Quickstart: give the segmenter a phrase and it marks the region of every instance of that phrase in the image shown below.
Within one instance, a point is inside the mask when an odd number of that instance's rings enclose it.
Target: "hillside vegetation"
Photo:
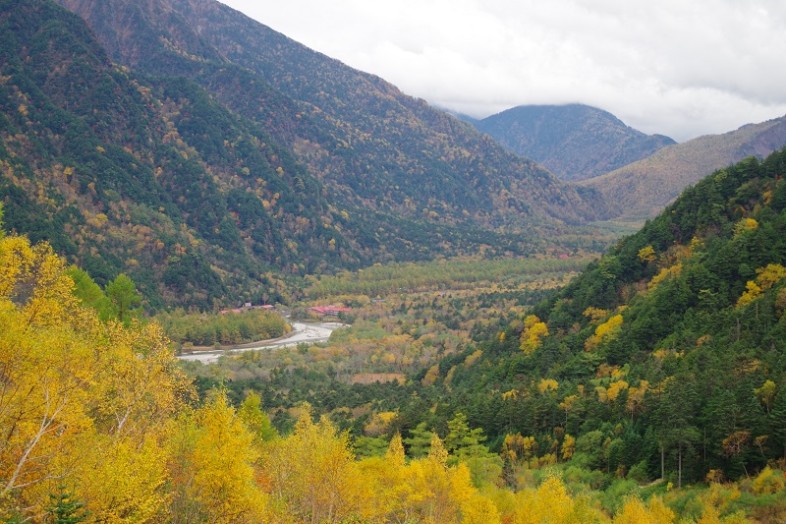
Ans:
[[[582,182],[584,186],[596,188],[605,195],[616,216],[641,219],[655,217],[686,188],[716,170],[737,162],[749,156],[755,156],[761,159],[786,145],[786,117],[757,124],[750,124],[725,134],[703,136],[684,143],[668,146],[643,159],[606,174]]]
[[[397,432],[389,439],[384,436],[397,426],[395,412],[379,413],[368,423],[369,439],[351,438],[326,416],[314,421],[312,408],[302,403],[289,433],[281,436],[272,425],[257,394],[247,391],[234,407],[223,390],[208,392],[204,401],[196,404],[192,387],[178,368],[158,327],[99,321],[96,310],[81,305],[63,261],[45,244],[32,245],[23,237],[0,233],[0,354],[4,392],[0,399],[0,517],[5,522],[171,522],[272,523],[421,522],[494,524],[504,522],[633,522],[674,523],[677,513],[666,504],[680,504],[681,499],[642,492],[640,496],[605,498],[596,491],[581,490],[574,478],[571,489],[554,473],[514,481],[510,464],[532,458],[532,440],[510,440],[503,459],[488,451],[482,430],[471,427],[460,412],[450,419],[443,438],[419,426],[404,440]],[[709,492],[691,498],[702,523],[729,513],[737,488],[716,484]],[[775,470],[762,470],[745,500],[772,506],[783,486]],[[722,522],[748,523],[741,511],[735,511]],[[571,446],[563,446],[562,459],[572,457]],[[576,442],[576,454],[587,447]]]
[[[304,271],[342,260],[343,235],[329,224],[345,219],[336,211],[329,210],[318,183],[258,127],[237,119],[189,81],[175,77],[146,83],[123,68],[112,65],[81,19],[48,2],[4,2],[0,20],[3,27],[0,96],[3,141],[0,147],[0,196],[6,207],[9,227],[29,234],[33,240],[46,240],[72,261],[76,261],[102,284],[123,271],[133,276],[153,308],[169,303],[208,308],[218,301],[256,299],[269,288],[269,271]]]
[[[565,186],[533,162],[516,157],[460,121],[402,93],[380,79],[351,69],[304,47],[213,0],[133,2],[60,1],[86,19],[82,20],[48,0],[7,0],[0,4],[1,51],[0,72],[0,198],[6,205],[8,226],[37,240],[45,240],[103,284],[124,271],[137,282],[152,310],[173,304],[207,310],[226,305],[281,300],[279,280],[392,260],[419,260],[484,252],[489,256],[528,255],[556,244],[569,226],[605,216],[605,207],[596,191]]]
[[[708,480],[748,478],[786,460],[786,367],[783,360],[786,323],[786,182],[786,152],[779,152],[760,162],[752,158],[715,173],[689,190],[640,232],[626,239],[559,293],[498,333],[494,341],[479,346],[484,355],[469,368],[456,361],[455,371],[441,367],[450,376],[451,404],[444,412],[460,411],[492,438],[519,434],[539,444],[531,455],[557,461],[569,442],[573,464],[639,482],[662,478],[677,486]],[[764,509],[759,516],[765,523],[783,518],[783,502],[770,518]]]

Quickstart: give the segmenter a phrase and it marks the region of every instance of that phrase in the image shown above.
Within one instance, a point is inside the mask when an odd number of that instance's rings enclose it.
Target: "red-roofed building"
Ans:
[[[333,305],[328,306],[316,306],[309,308],[309,310],[320,315],[336,316],[341,313],[351,312],[353,310],[348,307]]]

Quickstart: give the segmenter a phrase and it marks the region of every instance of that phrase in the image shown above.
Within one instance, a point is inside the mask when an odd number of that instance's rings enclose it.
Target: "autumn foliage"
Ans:
[[[327,418],[313,423],[310,409],[304,408],[292,435],[275,439],[256,396],[236,411],[222,392],[215,392],[202,407],[190,407],[190,387],[176,366],[171,350],[157,325],[102,323],[94,310],[82,307],[73,293],[74,283],[61,260],[47,244],[31,245],[25,237],[3,235],[0,239],[0,364],[2,375],[0,413],[0,515],[5,520],[48,521],[52,497],[68,487],[68,497],[60,500],[78,501],[82,517],[102,522],[402,522],[408,520],[439,523],[460,522],[494,523],[500,520],[496,507],[473,486],[467,465],[448,465],[448,451],[434,435],[428,456],[407,462],[399,436],[393,439],[387,456],[356,461],[347,434],[339,432]]]
[[[0,367],[2,374],[0,411],[0,516],[6,521],[46,522],[66,516],[73,522],[345,523],[350,522],[389,523],[608,522],[611,517],[587,497],[572,495],[565,483],[555,476],[516,492],[503,488],[500,457],[488,452],[482,430],[470,428],[460,413],[450,423],[444,442],[437,433],[424,430],[423,456],[408,459],[401,437],[395,433],[385,454],[357,460],[350,437],[325,416],[316,421],[308,404],[302,406],[292,434],[278,437],[254,393],[235,409],[223,391],[213,391],[201,405],[195,405],[190,386],[175,364],[170,346],[157,325],[98,320],[98,311],[82,306],[73,293],[74,284],[62,260],[45,244],[32,245],[22,236],[1,236],[0,243]],[[649,522],[673,522],[673,514],[655,499],[646,504],[632,498],[613,521],[632,522],[649,515]],[[534,438],[506,438],[504,456],[516,463],[533,454]],[[574,453],[576,440],[566,434],[559,454],[564,461]],[[778,483],[762,476],[755,486],[761,493],[781,489]],[[551,394],[560,387],[555,380],[545,380],[540,393]]]

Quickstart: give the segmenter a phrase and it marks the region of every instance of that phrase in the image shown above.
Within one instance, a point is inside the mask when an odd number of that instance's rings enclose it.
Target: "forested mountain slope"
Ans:
[[[173,77],[145,83],[125,69],[113,66],[82,20],[51,2],[4,2],[0,17],[3,56],[0,89],[2,131],[0,195],[5,203],[7,224],[35,240],[46,239],[58,250],[77,261],[102,283],[123,270],[132,274],[151,299],[209,306],[231,288],[264,280],[263,271],[293,264],[313,265],[315,252],[327,263],[342,256],[325,249],[331,239],[341,246],[342,234],[322,226],[338,214],[328,209],[320,184],[295,162],[290,153],[270,139],[258,126],[235,117],[188,80]]]
[[[708,135],[661,149],[650,156],[606,174],[581,182],[585,186],[596,188],[605,195],[615,214],[633,218],[645,218],[655,216],[668,204],[676,198],[685,187],[696,182],[713,171],[751,156],[762,158],[786,145],[786,116],[761,123],[746,125],[734,131],[718,135]]]
[[[483,356],[470,366],[457,359],[441,364],[438,372],[451,392],[448,403],[435,409],[440,413],[464,412],[472,426],[481,427],[501,445],[505,434],[532,437],[527,454],[558,461],[571,454],[576,465],[643,481],[665,477],[676,485],[711,478],[737,479],[758,472],[769,463],[786,457],[786,285],[786,151],[781,151],[760,162],[752,158],[714,173],[689,190],[637,234],[628,237],[563,290],[534,309],[526,319],[514,320],[482,348]]]
[[[593,192],[565,187],[538,166],[510,155],[464,124],[400,93],[379,79],[355,71],[299,45],[215,2],[73,2],[93,23],[93,34],[81,20],[49,0],[0,2],[1,39],[0,90],[2,129],[0,196],[5,203],[7,224],[36,240],[49,239],[55,248],[87,269],[102,285],[123,270],[133,276],[154,307],[173,302],[207,309],[218,303],[276,300],[278,274],[304,274],[392,259],[413,259],[478,251],[526,253],[542,245],[542,232],[604,212]],[[246,49],[269,69],[229,51]]]
[[[675,143],[672,139],[661,135],[647,135],[626,125],[613,115],[597,108],[579,104],[562,105],[531,105],[515,107],[472,123],[479,130],[490,135],[511,151],[540,163],[561,179],[575,181],[595,177],[647,157],[662,148]]]
[[[171,75],[173,71],[193,79],[224,105],[259,124],[288,146],[329,191],[351,205],[392,213],[411,219],[450,224],[518,225],[550,217],[568,220],[580,220],[598,216],[597,200],[584,197],[573,188],[562,186],[534,163],[514,157],[460,121],[428,106],[424,101],[408,97],[382,79],[355,70],[307,48],[213,0],[159,0],[142,4],[118,0],[99,2],[83,0],[59,0],[82,16],[111,51],[114,60],[152,75]]]

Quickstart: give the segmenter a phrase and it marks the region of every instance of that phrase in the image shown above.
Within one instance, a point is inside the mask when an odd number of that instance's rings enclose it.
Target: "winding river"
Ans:
[[[336,322],[312,323],[292,322],[293,331],[284,337],[268,341],[262,341],[235,346],[229,349],[200,351],[191,353],[184,353],[176,357],[182,360],[193,361],[199,361],[205,364],[215,363],[222,356],[250,351],[264,350],[295,346],[301,343],[314,343],[327,341],[334,330],[345,325]]]

